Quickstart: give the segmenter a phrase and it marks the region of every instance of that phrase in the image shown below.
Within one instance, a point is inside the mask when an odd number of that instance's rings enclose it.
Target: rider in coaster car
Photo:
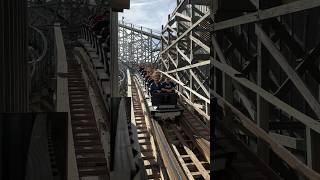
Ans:
[[[169,79],[171,78],[166,77],[164,82],[161,83],[161,91],[165,93],[174,93],[175,91],[175,84]]]
[[[142,77],[145,77],[147,73],[148,72],[144,69],[141,73]]]
[[[150,87],[150,86],[154,81],[153,77],[149,77],[149,79],[147,81],[148,86]]]
[[[148,82],[151,78],[152,80],[152,76],[154,72],[154,69],[153,69],[149,67],[148,69],[147,67],[147,74],[143,77],[145,78],[145,82]]]
[[[107,39],[110,33],[109,28],[105,27],[103,27],[101,31],[100,30],[99,34],[101,37],[101,42],[105,42]]]
[[[105,19],[102,19],[104,20],[98,21],[92,26],[91,30],[97,34],[98,34],[102,31],[104,27],[108,27],[109,23],[109,21]],[[107,35],[108,33],[107,28],[105,32]]]
[[[152,70],[154,71],[152,75],[151,74],[151,78],[150,76],[147,82],[149,87],[150,87],[150,86],[154,81],[154,77],[157,76],[159,77],[159,81],[161,86],[162,81],[160,72]]]
[[[152,68],[148,66],[146,66],[142,71],[142,77],[145,78],[146,78],[146,75],[147,77],[149,73],[148,73]]]
[[[139,65],[139,69],[138,70],[141,74],[143,72],[145,68],[144,67],[143,65]]]
[[[109,17],[108,19],[110,12],[109,14],[109,10],[103,9],[102,8],[101,13],[96,13],[96,15],[92,18],[91,16],[91,20],[89,24],[90,26],[90,30],[93,31],[98,34],[99,33],[101,32],[104,27],[108,27],[109,23]]]
[[[160,74],[155,72],[153,75],[153,81],[150,86],[149,85],[151,95],[155,93],[161,93],[161,85],[160,78]]]
[[[100,21],[104,19],[104,16],[101,14],[103,13],[101,9],[99,10],[100,9],[96,9],[93,15],[89,16],[88,21],[89,21],[88,24],[90,27],[91,29],[93,25],[98,21]]]

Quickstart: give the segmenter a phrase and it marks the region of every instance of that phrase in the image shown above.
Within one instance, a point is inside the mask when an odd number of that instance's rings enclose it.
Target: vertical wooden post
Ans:
[[[0,112],[29,112],[29,85],[30,81],[28,69],[28,52],[27,9],[27,1],[13,0],[1,0],[0,5],[0,43],[1,41],[0,55]]]
[[[111,35],[111,57],[110,61],[111,67],[111,97],[117,97],[119,94],[118,88],[119,90],[118,83],[118,60],[118,13],[116,12],[112,12],[112,9],[110,9],[111,19],[110,23]]]
[[[266,50],[262,45],[261,41],[257,38],[257,84],[261,87],[267,90],[268,86],[268,55],[266,54]],[[268,132],[269,126],[270,112],[269,103],[262,98],[261,96],[257,95],[257,118],[256,116],[258,126]],[[257,145],[257,153],[259,157],[261,157],[267,164],[269,161],[269,149],[267,144],[262,141],[258,138]]]

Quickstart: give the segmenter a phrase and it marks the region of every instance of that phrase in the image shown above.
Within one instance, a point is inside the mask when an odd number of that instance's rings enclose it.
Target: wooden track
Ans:
[[[189,180],[198,179],[203,179],[210,180],[210,164],[198,149],[195,144],[188,136],[185,130],[174,123],[168,122],[162,123],[162,129],[163,129],[170,144],[172,149],[173,149],[179,162],[187,176]]]
[[[79,176],[82,179],[86,177],[106,177],[108,173],[107,167],[107,163],[102,145],[101,144],[100,137],[89,96],[89,93],[83,78],[81,66],[73,57],[68,60],[68,88],[69,94],[70,108],[72,127],[77,164]]]
[[[152,131],[147,133],[152,133],[158,149],[158,154],[161,158],[163,163],[166,168],[166,172],[169,179],[210,179],[210,129],[206,126],[197,118],[188,111],[185,111],[179,121],[170,121],[158,122],[150,117],[150,124]],[[138,115],[139,121],[142,113],[141,102],[145,100],[141,96],[140,99],[136,99],[137,95],[141,95],[141,88],[138,84],[137,78],[134,78],[134,86],[132,86],[134,107],[134,113]],[[145,132],[144,129],[139,130],[139,126],[137,126],[138,132]],[[141,128],[147,129],[144,124]]]
[[[147,123],[148,123],[145,118],[145,115],[142,108],[137,90],[135,86],[133,86],[132,89],[132,99],[134,111],[135,122],[137,131],[138,141],[138,142],[140,146],[141,157],[143,161],[147,176],[147,179],[161,179],[160,172],[160,168],[155,156],[154,157],[155,150],[154,146],[152,144],[154,143],[150,136],[151,133],[149,128],[147,127]]]

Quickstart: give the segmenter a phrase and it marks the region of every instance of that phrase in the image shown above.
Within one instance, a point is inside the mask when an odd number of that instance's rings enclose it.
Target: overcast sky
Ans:
[[[161,25],[165,25],[167,21],[168,15],[169,14],[175,9],[177,0],[131,0],[130,5],[131,6],[129,10],[124,10],[124,13],[119,13],[119,19],[120,21],[123,16],[125,18],[124,21],[130,23],[150,28],[156,30],[160,31],[161,29]]]

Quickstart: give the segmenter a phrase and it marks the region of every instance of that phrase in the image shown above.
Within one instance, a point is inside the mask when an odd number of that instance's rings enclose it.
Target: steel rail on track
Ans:
[[[169,179],[174,180],[188,179],[181,167],[175,156],[175,155],[171,149],[171,148],[160,125],[157,121],[151,120],[150,119],[150,124],[151,128],[154,138],[155,141],[163,163],[168,175]],[[138,93],[138,97],[142,107],[146,108],[140,87],[138,85],[138,81],[136,77],[134,77],[133,80],[134,85],[136,88]]]
[[[164,132],[166,137],[168,140],[177,157],[189,180],[200,179],[210,180],[210,163],[205,159],[203,155],[196,146],[195,142],[187,136],[188,130],[183,128],[182,126],[178,126],[177,124],[165,121],[161,126]]]
[[[199,119],[193,114],[187,110],[185,110],[182,116],[183,121],[180,121],[180,123],[186,133],[189,137],[191,139],[192,139],[195,145],[199,150],[205,158],[208,163],[210,163],[210,127],[207,126],[209,125],[206,125]]]
[[[186,108],[179,121],[157,121],[149,117],[153,135],[155,139],[163,163],[166,168],[167,174],[170,179],[210,179],[210,129],[189,111]],[[133,87],[137,87],[134,90],[138,90],[139,100],[144,107],[144,111],[148,111],[145,107],[145,102],[142,90],[137,76],[133,76],[134,82]],[[150,112],[146,112],[147,115]]]
[[[143,162],[143,166],[145,166],[141,169],[144,169],[146,175],[146,179],[163,179],[162,176],[160,166],[158,161],[156,148],[154,140],[151,131],[150,124],[148,116],[145,112],[145,108],[146,107],[142,106],[136,86],[131,86],[132,101],[133,115],[132,123],[136,129],[136,132],[135,141],[137,141],[139,145],[138,151],[140,152],[139,155]]]

